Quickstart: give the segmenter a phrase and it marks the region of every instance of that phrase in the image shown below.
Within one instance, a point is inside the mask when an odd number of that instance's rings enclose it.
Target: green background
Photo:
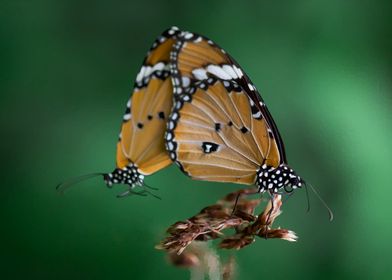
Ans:
[[[145,53],[157,35],[171,25],[206,35],[225,48],[243,67],[260,90],[279,127],[286,146],[289,162],[300,175],[316,186],[335,213],[335,219],[331,224],[322,205],[312,196],[312,210],[307,214],[305,190],[299,190],[283,207],[284,212],[276,224],[296,231],[300,238],[296,244],[278,240],[261,240],[237,253],[239,279],[387,279],[390,275],[392,226],[390,200],[392,193],[391,176],[392,64],[391,1],[155,1],[100,1],[0,0],[0,68],[1,178],[0,208],[1,228],[1,277],[12,279],[188,279],[190,272],[167,265],[163,252],[154,249],[168,225],[191,215],[226,194],[244,186],[192,181],[173,166],[147,178],[146,183],[160,188],[159,194],[163,199],[132,197],[119,200],[115,196],[122,188],[107,189],[103,181],[97,178],[80,184],[62,197],[55,192],[55,184],[67,178],[95,171],[110,171],[114,168],[115,146],[122,115],[135,77]]]

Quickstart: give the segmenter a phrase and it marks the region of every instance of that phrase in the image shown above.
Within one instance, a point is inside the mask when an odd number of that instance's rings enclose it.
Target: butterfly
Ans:
[[[137,186],[147,186],[144,182],[144,177],[158,171],[171,164],[172,162],[165,148],[164,135],[166,128],[166,123],[172,107],[173,99],[173,88],[172,86],[169,66],[170,58],[170,52],[175,42],[175,38],[179,31],[177,27],[172,27],[161,34],[154,42],[144,60],[141,68],[136,78],[133,92],[127,104],[125,112],[122,120],[121,129],[117,143],[116,160],[116,167],[113,172],[90,174],[77,179],[86,179],[98,175],[102,175],[108,187],[110,187],[115,184],[125,184],[130,187],[118,196],[124,196],[135,193],[132,189]],[[58,186],[58,190],[62,191],[71,184],[68,182]]]
[[[271,194],[290,193],[294,190],[303,186],[304,181],[287,163],[285,150],[281,135],[265,103],[251,80],[238,64],[228,53],[206,37],[190,32],[183,31],[178,34],[170,56],[170,68],[174,94],[174,102],[172,111],[169,117],[167,130],[165,135],[166,147],[172,160],[179,166],[184,173],[194,179],[199,180],[236,183],[256,186],[259,193],[267,192]]]

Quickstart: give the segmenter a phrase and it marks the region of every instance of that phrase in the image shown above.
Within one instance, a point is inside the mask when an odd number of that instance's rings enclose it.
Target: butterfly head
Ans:
[[[256,185],[258,186],[260,192],[267,191],[273,193],[280,193],[282,189],[287,193],[291,192],[295,189],[302,187],[304,183],[303,179],[295,173],[295,171],[288,166],[284,164],[280,165],[276,168],[263,164],[260,168],[257,173]]]
[[[130,165],[123,168],[116,168],[113,172],[109,173],[103,175],[105,181],[108,187],[112,187],[113,184],[126,184],[130,186],[132,188],[136,186],[141,186],[143,185],[144,175],[140,174],[140,173],[135,165]]]

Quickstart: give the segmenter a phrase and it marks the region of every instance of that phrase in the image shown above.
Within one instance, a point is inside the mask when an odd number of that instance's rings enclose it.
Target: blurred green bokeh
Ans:
[[[154,245],[163,237],[166,227],[175,221],[186,218],[227,193],[244,186],[192,181],[173,166],[147,178],[148,184],[159,187],[162,200],[134,197],[119,200],[115,196],[121,188],[109,190],[101,179],[88,180],[61,197],[54,190],[55,185],[66,178],[95,171],[111,171],[114,166],[115,145],[122,114],[136,74],[147,49],[158,34],[171,25],[206,35],[225,48],[244,68],[262,93],[279,127],[285,143],[290,164],[305,178],[316,186],[335,211],[335,220],[329,224],[326,211],[313,196],[311,214],[306,214],[306,193],[301,189],[285,204],[278,224],[297,232],[301,238],[295,244],[277,240],[261,240],[237,253],[240,279],[390,279],[392,225],[390,216],[392,140],[392,38],[391,1],[276,1],[139,1],[101,1],[0,0],[0,116],[2,139],[0,214],[2,224],[1,277],[8,279],[188,279],[189,272],[167,265],[163,252],[154,249]]]

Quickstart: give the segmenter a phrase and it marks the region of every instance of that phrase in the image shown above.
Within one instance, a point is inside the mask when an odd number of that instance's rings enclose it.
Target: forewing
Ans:
[[[185,32],[176,43],[171,56],[171,69],[176,103],[171,115],[166,136],[167,146],[171,157],[181,166],[182,170],[194,179],[249,184],[253,184],[259,167],[264,163],[271,166],[278,166],[281,160],[278,144],[267,114],[263,109],[264,104],[247,77],[230,56],[211,41],[201,36]]]
[[[147,175],[155,172],[165,167],[171,163],[170,159],[165,148],[164,139],[164,135],[166,128],[166,122],[171,110],[173,100],[171,79],[169,69],[170,51],[175,41],[175,36],[178,31],[172,28],[164,32],[154,43],[144,61],[140,71],[137,76],[133,92],[127,106],[123,119],[120,136],[117,146],[117,168],[123,168],[131,163],[136,164],[140,173]]]
[[[237,62],[224,50],[212,41],[205,37],[194,33],[186,32],[181,32],[172,52],[172,71],[174,90],[175,95],[178,87],[179,94],[182,87],[187,87],[193,79],[200,80],[206,79],[211,76],[215,76],[223,80],[235,80],[237,84],[241,86],[253,102],[254,106],[258,108],[268,125],[278,146],[281,163],[287,163],[284,145],[278,129],[268,109],[259,93],[245,72],[241,68]]]

